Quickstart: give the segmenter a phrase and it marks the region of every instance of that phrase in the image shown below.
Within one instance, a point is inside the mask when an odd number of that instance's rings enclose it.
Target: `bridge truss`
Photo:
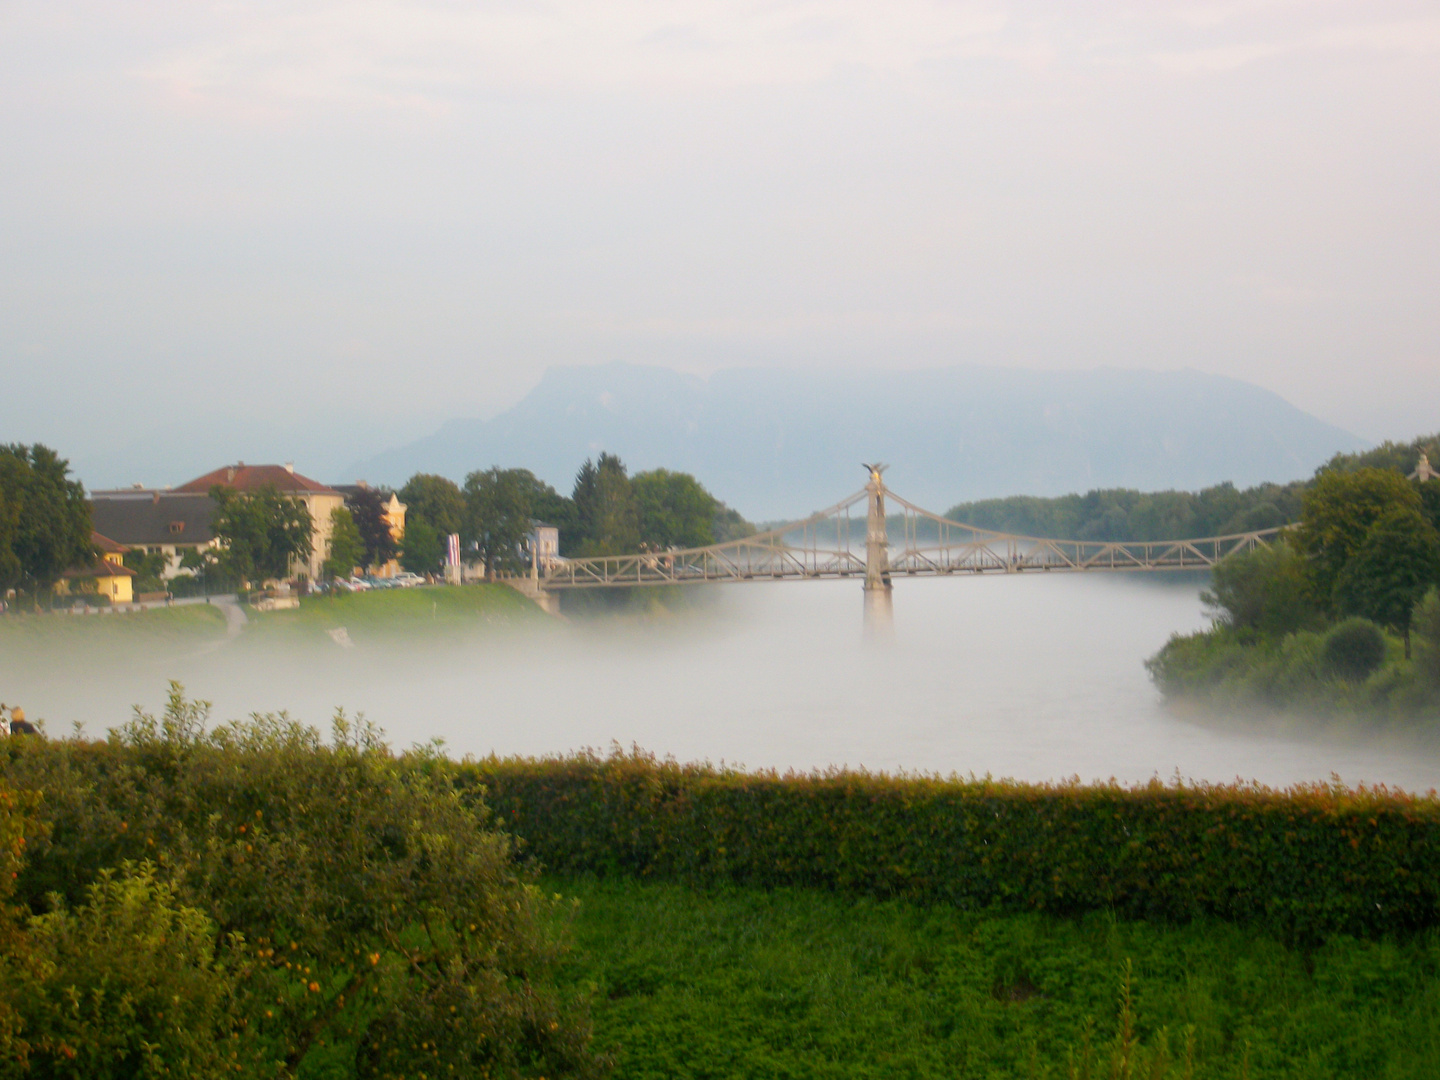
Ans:
[[[532,580],[539,591],[770,580],[863,579],[868,589],[889,588],[893,576],[937,576],[1004,573],[1106,571],[1169,571],[1205,569],[1231,554],[1270,544],[1282,530],[1275,528],[1223,536],[1159,542],[1103,542],[1038,538],[986,530],[946,519],[893,494],[882,482],[883,466],[872,468],[870,484],[848,498],[803,520],[745,538],[699,548],[550,561],[533,567]],[[903,535],[897,542],[889,537],[885,499],[899,509]],[[867,502],[867,509],[856,515],[854,509]]]

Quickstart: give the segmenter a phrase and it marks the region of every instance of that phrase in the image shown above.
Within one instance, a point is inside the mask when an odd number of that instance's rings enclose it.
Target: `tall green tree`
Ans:
[[[21,583],[23,572],[23,567],[16,549],[19,535],[22,499],[20,475],[25,467],[14,455],[0,452],[0,593]]]
[[[364,547],[363,564],[369,567],[382,566],[396,557],[398,546],[386,517],[386,505],[389,493],[376,489],[362,486],[347,496],[347,507],[350,511]]]
[[[1416,483],[1416,489],[1420,496],[1421,500],[1422,511],[1433,527],[1440,529],[1440,477],[1421,483]]]
[[[444,542],[438,532],[426,521],[422,519],[407,523],[400,559],[402,567],[409,572],[420,574],[432,574],[441,572],[444,553]]]
[[[1362,616],[1403,634],[1406,659],[1410,658],[1412,614],[1429,589],[1440,583],[1440,535],[1418,510],[1409,506],[1391,508],[1373,523],[1360,546],[1346,562],[1336,581],[1335,594],[1337,604],[1344,613]]]
[[[1415,485],[1398,472],[1386,469],[1366,467],[1352,471],[1322,470],[1303,494],[1300,526],[1296,533],[1300,549],[1310,558],[1310,569],[1318,601],[1334,607],[1336,585],[1347,563],[1365,543],[1371,527],[1391,510],[1406,509],[1419,512],[1423,507]]]
[[[638,550],[640,542],[640,513],[625,466],[618,456],[603,452],[595,462],[587,460],[577,474],[573,496],[577,521],[575,555],[604,555],[629,554]]]
[[[674,547],[686,548],[707,546],[715,542],[714,522],[721,505],[691,474],[670,471],[662,468],[637,473],[630,482],[639,514],[639,533],[642,544],[659,549]]]
[[[531,518],[559,528],[563,542],[565,536],[574,534],[577,523],[577,513],[572,499],[561,494],[548,484],[538,479],[528,469],[511,470],[516,474],[517,483],[521,486],[529,503]]]
[[[487,577],[493,580],[496,570],[522,570],[521,546],[531,527],[535,478],[528,470],[493,467],[488,470],[472,472],[467,477],[464,489],[466,508],[461,535],[466,544],[476,550],[485,564]]]
[[[50,589],[66,569],[89,561],[96,555],[91,542],[91,510],[82,485],[69,477],[69,462],[44,445],[0,445],[0,585],[41,590]]]
[[[365,546],[352,514],[348,508],[342,506],[332,509],[329,553],[324,564],[324,573],[330,578],[349,577],[358,566],[364,566],[366,551]]]
[[[1303,629],[1317,629],[1324,623],[1323,613],[1313,596],[1305,558],[1289,543],[1282,539],[1272,545],[1229,556],[1214,567],[1211,588],[1202,594],[1202,601],[1216,612],[1216,621],[1235,629],[1247,629],[1270,635],[1281,635]]]
[[[398,493],[400,499],[406,506],[407,534],[411,523],[421,520],[442,537],[461,532],[465,513],[465,497],[459,486],[445,476],[417,473],[411,477]]]
[[[242,493],[218,484],[209,491],[217,506],[211,529],[222,545],[217,561],[224,572],[243,582],[289,578],[292,560],[305,560],[311,553],[313,522],[303,501],[283,495],[271,484],[252,492]]]

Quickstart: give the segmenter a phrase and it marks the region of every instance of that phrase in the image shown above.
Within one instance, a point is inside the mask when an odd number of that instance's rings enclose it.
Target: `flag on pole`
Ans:
[[[460,539],[458,534],[453,533],[448,535],[447,542],[447,564],[456,567],[460,566]]]

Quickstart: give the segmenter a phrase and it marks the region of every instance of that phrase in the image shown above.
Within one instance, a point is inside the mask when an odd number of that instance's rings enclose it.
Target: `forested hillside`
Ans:
[[[1285,484],[1266,483],[1240,490],[1228,482],[1194,492],[1176,491],[1144,492],[1128,489],[1105,489],[1051,498],[1017,496],[958,504],[945,514],[949,518],[988,529],[1043,537],[1114,541],[1144,541],[1231,534],[1295,522],[1300,516],[1301,496],[1309,481],[1297,481]],[[1387,442],[1368,451],[1336,455],[1319,470],[1353,471],[1363,467],[1391,468],[1407,474],[1415,469],[1421,451],[1428,453],[1432,464],[1440,464],[1440,436],[1440,432],[1405,443]]]

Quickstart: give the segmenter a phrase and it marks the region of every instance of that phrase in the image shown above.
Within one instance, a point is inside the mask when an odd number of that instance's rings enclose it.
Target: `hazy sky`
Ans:
[[[489,415],[518,399],[550,364],[632,360],[702,372],[739,364],[919,366],[966,362],[1043,367],[1190,367],[1250,379],[1367,438],[1440,429],[1440,17],[1433,3],[937,3],[921,0],[503,2],[6,0],[0,17],[0,438],[49,441],[98,476],[109,450],[173,430],[177,453],[213,453],[228,432],[248,432],[251,456],[294,457],[254,433],[308,429],[313,437],[390,445],[454,415]]]

